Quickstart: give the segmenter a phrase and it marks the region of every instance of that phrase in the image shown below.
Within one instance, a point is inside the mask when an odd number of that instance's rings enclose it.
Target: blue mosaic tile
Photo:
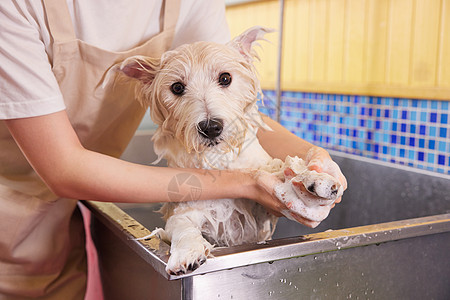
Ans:
[[[431,113],[430,116],[430,122],[435,123],[437,122],[437,113]]]
[[[290,92],[283,92],[281,106],[281,123],[297,135],[322,147],[418,168],[443,173],[450,174],[450,145],[449,102],[423,99],[409,99],[329,94]],[[275,101],[276,93],[272,91],[264,91],[264,106],[260,107],[261,112],[265,113],[275,118],[276,106]]]
[[[419,148],[424,148],[425,146],[425,139],[419,139]]]
[[[429,136],[434,137],[438,136],[437,135],[437,128],[434,126],[430,126],[429,129]]]
[[[426,122],[427,120],[427,113],[425,112],[420,112],[420,121],[422,122]]]

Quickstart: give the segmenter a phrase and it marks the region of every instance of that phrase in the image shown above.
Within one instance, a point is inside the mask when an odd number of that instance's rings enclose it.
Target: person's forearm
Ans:
[[[88,200],[123,202],[165,202],[174,200],[169,197],[168,190],[169,182],[179,173],[191,173],[199,180],[200,192],[193,200],[241,197],[256,198],[255,182],[250,174],[234,171],[225,171],[190,169],[177,169],[146,166],[134,164],[91,151],[82,147],[64,111],[46,116],[6,121],[7,126],[23,152],[34,169],[52,190],[61,197]],[[183,185],[180,194],[190,193],[189,185]]]
[[[288,130],[278,123],[266,116],[262,115],[264,122],[274,131],[259,129],[257,135],[259,141],[261,145],[271,157],[277,158],[284,160],[287,155],[294,156],[298,156],[305,159],[307,151],[314,145],[296,136]]]
[[[253,189],[251,178],[248,174],[226,171],[191,169],[180,169],[149,166],[134,164],[86,150],[77,157],[83,166],[68,176],[64,177],[65,182],[56,182],[56,191],[61,195],[71,198],[115,202],[170,202],[180,198],[171,197],[170,192],[183,196],[185,200],[200,200],[241,197]],[[191,185],[187,184],[178,185],[179,191],[171,190],[168,184],[183,172],[194,176],[190,179],[195,181],[192,186],[199,189],[191,195]],[[79,165],[74,161],[74,166]]]

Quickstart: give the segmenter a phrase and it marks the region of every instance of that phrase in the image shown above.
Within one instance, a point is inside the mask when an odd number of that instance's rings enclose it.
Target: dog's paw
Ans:
[[[318,172],[309,170],[303,160],[297,157],[291,157],[287,156],[284,173],[286,181],[291,181],[293,188],[297,194],[302,195],[307,192],[321,199],[319,205],[329,204],[333,203],[337,198],[341,197],[343,193],[343,189],[337,179],[326,173],[318,173]]]
[[[342,196],[342,189],[340,184],[335,178],[328,174],[324,173],[319,173],[315,171],[311,171],[307,170],[299,174],[295,174],[289,167],[284,170],[285,177],[287,181],[290,181],[294,190],[299,196],[304,195],[308,193],[318,198],[316,203],[321,205],[330,204],[334,202],[338,198]]]
[[[183,239],[177,242],[172,244],[171,249],[171,254],[168,261],[166,268],[167,273],[171,275],[182,275],[191,272],[195,270],[203,264],[211,254],[210,253],[213,247],[212,245],[202,238],[204,240],[200,242],[193,240]]]
[[[293,219],[292,213],[301,217],[309,221],[308,226],[315,227],[328,216],[333,204],[338,198],[342,196],[343,188],[336,178],[326,173],[319,173],[308,169],[306,163],[301,159],[297,157],[288,157],[286,159],[284,169],[284,183],[278,186],[275,191],[277,196],[286,206],[290,210],[283,213],[287,217]]]

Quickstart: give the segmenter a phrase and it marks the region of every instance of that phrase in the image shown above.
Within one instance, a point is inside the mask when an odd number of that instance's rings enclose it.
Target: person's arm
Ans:
[[[77,199],[116,202],[166,202],[171,201],[168,195],[168,186],[173,177],[180,173],[190,172],[200,180],[202,190],[199,200],[226,198],[238,198],[242,197],[252,199],[277,212],[286,209],[273,195],[273,189],[276,182],[274,178],[268,176],[262,177],[255,173],[236,170],[225,171],[193,169],[181,169],[147,166],[130,163],[85,149],[81,144],[69,121],[65,110],[44,116],[18,119],[6,120],[6,124],[20,148],[34,169],[54,193],[62,197]],[[179,193],[190,193],[187,189]]]
[[[314,145],[298,137],[277,122],[268,117],[269,116],[262,115],[263,120],[273,131],[266,130],[262,129],[258,130],[257,135],[259,141],[262,146],[270,156],[284,160],[288,155],[293,156],[297,156],[304,159],[306,158],[307,153]]]

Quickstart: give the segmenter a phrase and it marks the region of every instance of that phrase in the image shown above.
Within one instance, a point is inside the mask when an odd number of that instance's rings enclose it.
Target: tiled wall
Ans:
[[[294,92],[283,92],[281,107],[281,124],[302,138],[324,148],[330,149],[428,170],[446,174],[450,174],[450,123],[449,119],[450,111],[449,106],[450,102],[444,101],[358,96]],[[259,107],[261,111],[275,118],[276,96],[274,91],[264,91],[264,106]]]

